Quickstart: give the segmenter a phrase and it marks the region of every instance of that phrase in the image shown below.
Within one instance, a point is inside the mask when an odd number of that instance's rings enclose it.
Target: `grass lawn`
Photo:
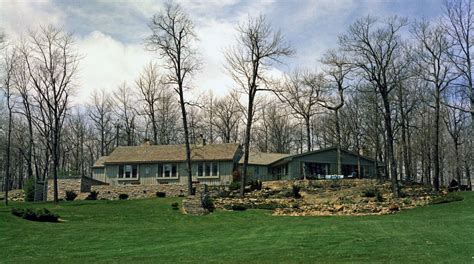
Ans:
[[[378,216],[286,217],[271,216],[269,211],[259,210],[250,210],[242,212],[231,212],[219,211],[204,217],[188,216],[172,210],[170,203],[181,200],[177,198],[161,198],[126,201],[91,201],[63,202],[58,205],[41,203],[35,204],[16,203],[12,206],[25,206],[46,207],[67,221],[63,223],[44,223],[27,221],[10,214],[10,207],[0,206],[0,263],[19,262],[68,262],[151,262],[156,263],[193,262],[250,262],[254,263],[335,262],[383,262],[404,263],[408,262],[427,263],[437,262],[474,263],[474,192],[461,194],[465,197],[463,201],[424,207],[406,211],[393,215]]]

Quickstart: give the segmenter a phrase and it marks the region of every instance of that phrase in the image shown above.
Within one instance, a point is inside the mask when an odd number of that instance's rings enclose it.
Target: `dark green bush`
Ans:
[[[25,181],[23,188],[25,201],[30,202],[34,201],[35,193],[35,179],[32,178]]]
[[[292,197],[297,198],[301,198],[301,196],[299,192],[300,192],[301,187],[298,185],[293,185],[292,188]]]
[[[364,190],[363,189],[362,196],[365,197],[371,198],[373,197],[377,197],[377,195],[380,195],[380,191],[376,188],[368,188]]]
[[[121,200],[127,200],[129,198],[128,194],[127,194],[121,193],[123,194],[120,194],[118,198]]]
[[[249,182],[249,183],[251,191],[257,190],[261,190],[262,188],[262,181],[258,180],[256,180]]]
[[[36,209],[26,208],[28,209],[16,208],[12,208],[11,213],[16,216],[20,217],[24,219],[32,221],[49,222],[58,222],[59,216],[51,212],[47,209],[46,208]]]
[[[237,181],[233,181],[229,186],[229,190],[233,191],[241,189],[240,188],[241,183]]]
[[[447,195],[434,197],[432,201],[431,200],[431,204],[440,204],[453,202],[458,201],[462,201],[464,198],[461,196],[454,193],[450,193]]]
[[[376,193],[376,198],[377,202],[383,202],[384,200],[384,199],[381,193],[379,192]]]
[[[66,190],[65,196],[65,200],[69,201],[73,201],[77,196],[77,195],[74,191]]]
[[[164,192],[158,192],[160,191],[156,192],[156,196],[161,198],[166,197],[166,193]]]
[[[87,197],[86,196],[85,200],[97,200],[98,192],[96,191],[91,191]]]
[[[235,182],[239,182],[241,177],[240,175],[240,171],[238,170],[234,170],[232,173],[234,183]]]
[[[229,192],[225,190],[220,190],[218,193],[219,197],[224,198],[228,197],[229,196]]]
[[[234,211],[243,211],[247,209],[247,207],[245,205],[241,204],[233,204],[235,205],[231,205],[231,209]]]
[[[178,210],[179,209],[179,205],[178,202],[175,202],[171,204],[171,205],[173,209],[174,210]]]
[[[215,207],[212,199],[210,195],[208,194],[203,194],[201,197],[201,201],[202,207],[210,212],[213,212],[215,209]]]
[[[252,206],[252,209],[257,209],[270,210],[274,210],[278,208],[284,208],[284,205],[276,203],[266,203],[264,204],[256,204]]]

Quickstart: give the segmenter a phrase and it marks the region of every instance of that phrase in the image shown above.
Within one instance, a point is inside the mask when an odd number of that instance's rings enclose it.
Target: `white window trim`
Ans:
[[[208,178],[219,178],[220,176],[220,163],[218,162],[198,162],[196,168],[196,177],[201,179]],[[211,166],[211,171],[210,169],[211,175],[207,175],[199,176],[199,169],[198,169],[200,164],[204,165],[203,166],[203,174],[205,174],[205,166],[206,164],[210,164]],[[217,164],[217,175],[212,175],[212,166],[213,164]]]
[[[134,181],[139,180],[140,176],[140,168],[139,164],[124,164],[122,165],[118,165],[117,174],[117,179],[120,181]],[[120,170],[120,166],[124,166],[124,173],[125,171],[125,166],[132,166],[132,173],[133,171],[133,166],[136,165],[137,167],[137,176],[135,177],[126,178],[124,177],[119,177]]]
[[[162,163],[158,164],[158,169],[156,173],[156,178],[161,180],[168,179],[179,179],[179,164],[177,163]],[[164,165],[176,165],[176,176],[164,177]],[[160,176],[159,173],[160,169],[159,168],[161,165],[161,170],[162,174]]]

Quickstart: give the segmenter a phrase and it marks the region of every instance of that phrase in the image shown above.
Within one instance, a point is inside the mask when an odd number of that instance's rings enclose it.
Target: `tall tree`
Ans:
[[[314,73],[309,71],[297,70],[285,77],[283,83],[277,86],[274,90],[275,93],[280,100],[288,105],[293,111],[293,113],[303,119],[306,130],[306,143],[307,151],[312,151],[311,126],[311,119],[317,112],[318,99],[319,99],[323,84],[325,84],[324,75],[319,73]]]
[[[58,203],[58,190],[57,181],[60,157],[60,152],[61,134],[64,121],[69,102],[69,97],[73,88],[78,66],[79,56],[75,51],[73,38],[71,34],[56,28],[52,26],[48,26],[30,34],[30,48],[28,54],[24,54],[24,58],[26,62],[32,82],[39,97],[42,102],[41,106],[41,111],[46,117],[47,124],[51,130],[50,150],[53,161],[54,201]]]
[[[280,31],[274,31],[270,25],[262,15],[255,18],[249,18],[247,22],[238,26],[238,42],[235,46],[231,47],[225,52],[225,56],[227,63],[226,67],[231,76],[238,85],[247,95],[246,124],[244,144],[244,152],[243,173],[241,177],[241,184],[240,195],[243,197],[248,164],[250,145],[251,130],[254,112],[254,105],[255,97],[258,91],[265,90],[265,86],[268,81],[266,71],[271,67],[274,62],[280,62],[280,58],[291,55],[293,52],[289,45],[284,42],[284,38]]]
[[[445,11],[445,15],[447,22],[447,32],[449,35],[453,45],[450,46],[449,57],[465,81],[460,84],[464,87],[470,103],[471,125],[472,129],[471,134],[474,140],[474,89],[473,82],[474,66],[472,54],[472,50],[474,45],[474,39],[472,34],[474,33],[474,5],[473,0],[445,0],[444,3]]]
[[[5,54],[4,59],[2,65],[3,78],[2,79],[1,87],[4,92],[4,94],[6,101],[8,117],[7,118],[7,138],[5,156],[5,168],[4,187],[5,193],[4,191],[5,198],[4,196],[5,205],[8,205],[9,198],[8,196],[8,192],[11,186],[10,182],[12,177],[11,169],[12,141],[12,135],[13,113],[14,103],[12,94],[14,85],[13,82],[14,78],[13,77],[17,62],[17,57],[18,57],[16,49],[12,48],[5,48]]]
[[[197,39],[194,29],[194,24],[183,10],[180,5],[171,2],[166,4],[164,10],[153,16],[150,26],[152,34],[147,40],[147,45],[150,50],[157,51],[165,61],[165,66],[168,71],[168,83],[175,85],[175,90],[179,97],[183,125],[186,154],[188,181],[188,195],[192,195],[192,180],[191,153],[186,108],[186,104],[184,93],[189,78],[198,68],[198,63],[196,57],[196,52],[193,46]]]
[[[114,105],[114,110],[119,121],[122,125],[122,127],[125,133],[125,141],[127,146],[131,146],[135,144],[136,114],[137,110],[135,109],[136,101],[135,95],[132,92],[132,91],[125,81],[121,84],[120,84],[116,93],[115,92],[113,97]]]
[[[318,104],[325,108],[334,112],[337,142],[337,173],[338,175],[342,174],[341,136],[339,114],[340,109],[344,106],[344,92],[348,87],[347,81],[349,73],[351,72],[351,65],[349,61],[345,56],[336,54],[338,52],[333,50],[325,54],[322,60],[323,64],[326,66],[325,71],[329,82],[328,87],[322,94],[321,98],[318,98]],[[360,175],[360,169],[359,167],[358,175]]]
[[[350,26],[348,32],[340,36],[339,40],[341,47],[351,55],[353,59],[353,65],[358,68],[366,80],[373,84],[376,88],[382,100],[384,112],[384,118],[387,154],[390,170],[390,176],[392,183],[392,192],[397,198],[399,193],[397,167],[394,151],[394,136],[390,96],[392,92],[396,87],[397,81],[393,73],[399,67],[403,67],[401,63],[397,63],[397,57],[400,53],[402,41],[399,35],[399,31],[407,24],[406,19],[394,17],[389,18],[381,24],[373,17],[368,16],[358,20]]]
[[[99,151],[100,156],[104,156],[108,154],[110,144],[111,144],[114,138],[111,134],[113,133],[112,118],[112,114],[113,108],[112,103],[112,99],[108,93],[102,90],[101,92],[94,91],[91,97],[91,103],[88,107],[88,111],[89,117],[95,129],[99,135],[98,139],[100,148]]]
[[[432,89],[432,95],[434,99],[434,105],[431,106],[435,111],[435,116],[434,120],[435,126],[433,145],[434,149],[434,174],[433,183],[435,191],[439,191],[440,185],[440,163],[441,119],[441,107],[443,94],[458,76],[453,71],[453,66],[447,58],[447,54],[449,47],[449,43],[446,37],[445,32],[441,25],[431,25],[425,21],[414,24],[412,31],[417,43],[417,48],[415,48],[416,58],[415,60],[418,65],[420,76]]]
[[[231,94],[217,100],[215,104],[215,118],[213,119],[213,123],[217,130],[222,142],[225,143],[236,142],[237,132],[238,125],[241,119],[240,111],[238,104],[238,99],[235,99]]]
[[[160,94],[162,89],[161,88],[164,84],[163,76],[160,73],[157,64],[151,62],[144,67],[144,68],[138,79],[136,80],[136,84],[139,89],[140,99],[145,102],[144,109],[145,114],[147,115],[152,128],[153,135],[153,139],[154,145],[158,143],[159,134],[157,113],[159,108]]]

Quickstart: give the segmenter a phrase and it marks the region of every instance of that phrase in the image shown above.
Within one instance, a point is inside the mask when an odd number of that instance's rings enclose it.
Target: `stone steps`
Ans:
[[[201,201],[199,196],[194,196],[196,197],[189,197],[184,199],[183,202],[183,209],[186,214],[195,215],[205,215],[209,213],[207,210],[202,207]]]

